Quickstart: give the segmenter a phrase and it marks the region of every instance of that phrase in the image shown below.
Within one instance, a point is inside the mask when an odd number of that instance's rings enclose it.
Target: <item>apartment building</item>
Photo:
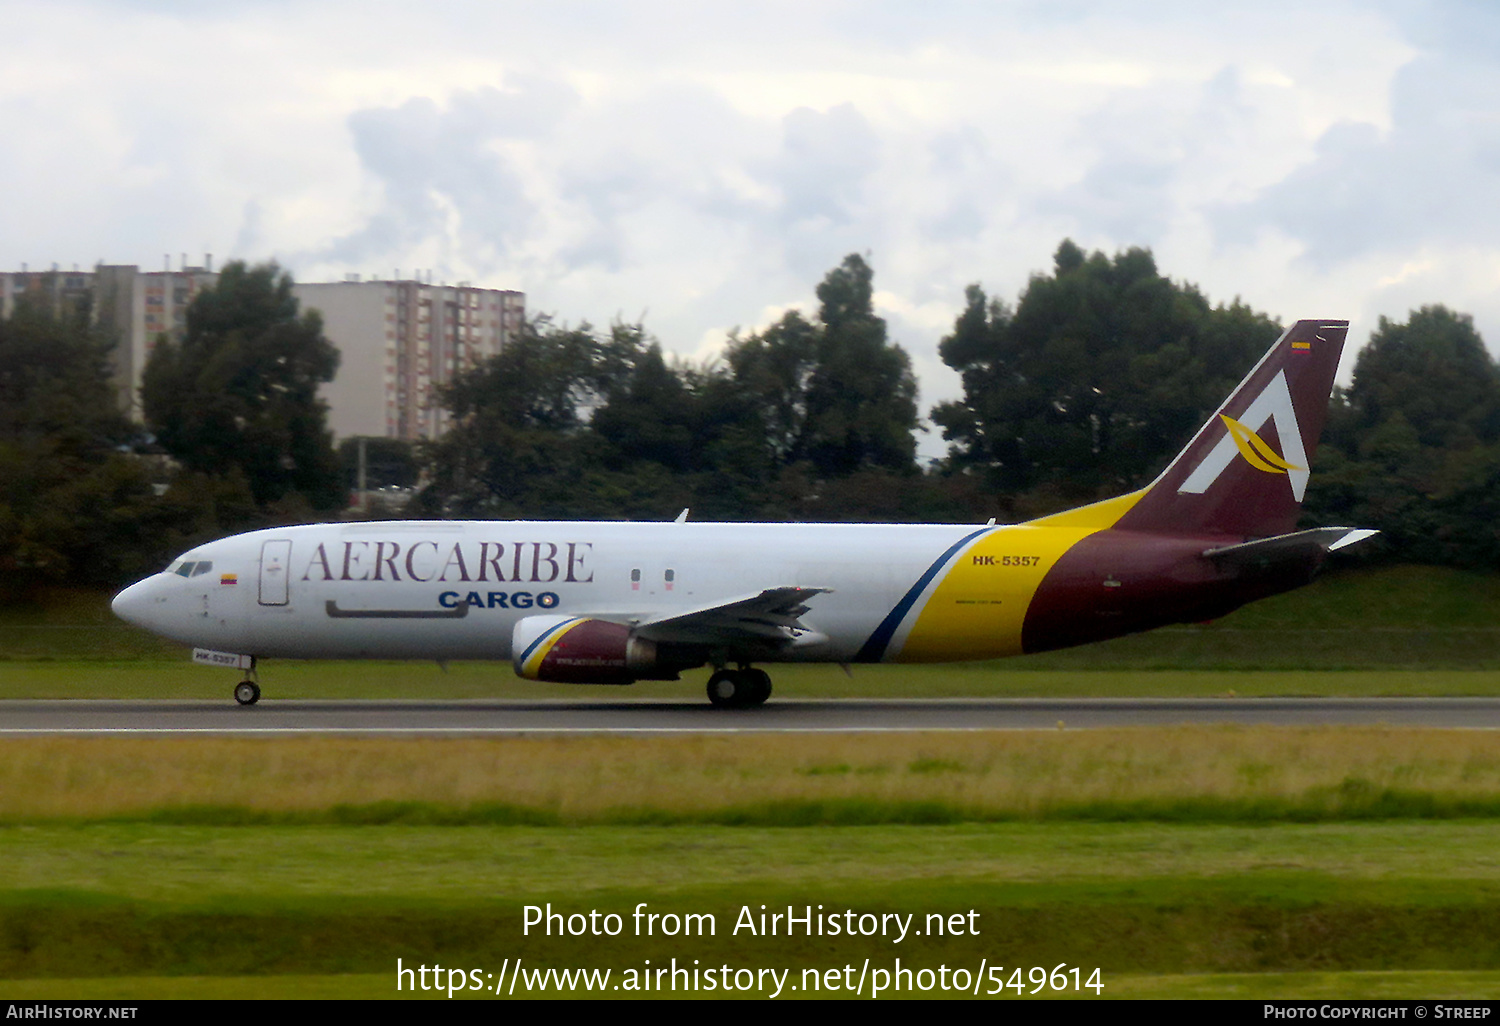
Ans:
[[[0,272],[0,317],[7,318],[13,313],[17,302],[27,301],[43,305],[57,315],[66,310],[90,311],[93,299],[93,273],[79,270],[76,265],[72,271],[61,271],[55,263],[49,271],[30,271],[24,263],[20,272]]]
[[[147,358],[161,336],[180,339],[186,327],[186,306],[197,292],[216,283],[217,277],[208,266],[189,266],[184,256],[179,270],[145,271],[134,265],[96,265],[90,270],[61,271],[55,263],[49,271],[31,271],[25,264],[20,272],[0,272],[0,317],[11,317],[18,303],[27,302],[42,305],[56,316],[71,310],[87,315],[117,341],[113,356],[115,385],[121,409],[139,417],[138,389]]]
[[[519,328],[524,315],[524,296],[521,292],[397,279],[362,281],[352,277],[344,282],[298,284],[293,289],[304,310],[317,309],[322,316],[325,336],[342,352],[339,374],[322,391],[330,407],[329,424],[337,437],[364,435],[415,440],[437,438],[447,428],[447,416],[437,400],[437,391],[461,372],[498,353]]]
[[[178,270],[143,271],[136,265],[96,265],[93,275],[93,309],[96,322],[116,339],[114,380],[122,409],[140,419],[139,388],[149,355],[163,337],[179,343],[186,332],[186,310],[195,295],[217,283],[218,276],[212,269],[209,257],[202,266],[191,266],[184,257]]]
[[[362,280],[353,274],[343,282],[293,285],[302,308],[320,311],[325,335],[342,354],[337,376],[320,391],[329,406],[329,426],[337,439],[361,435],[419,440],[438,437],[447,427],[447,416],[437,403],[437,391],[458,373],[499,352],[519,328],[524,315],[523,293],[401,278]],[[91,271],[40,271],[0,272],[0,316],[9,317],[20,300],[44,303],[57,313],[66,307],[85,311],[116,340],[114,379],[122,409],[140,418],[139,389],[148,356],[163,337],[179,342],[186,331],[186,311],[194,296],[218,282],[209,256],[197,267],[183,256],[177,270],[145,271],[136,265],[97,264]]]

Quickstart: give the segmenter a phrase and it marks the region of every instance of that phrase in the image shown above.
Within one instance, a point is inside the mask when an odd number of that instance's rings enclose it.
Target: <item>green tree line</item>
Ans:
[[[905,505],[929,501],[916,460],[917,388],[907,353],[888,339],[885,322],[873,312],[873,272],[860,256],[849,256],[819,284],[816,318],[792,310],[764,331],[732,338],[722,359],[702,367],[668,359],[640,325],[617,324],[605,332],[532,320],[495,359],[458,379],[443,397],[455,426],[425,452],[432,480],[420,495],[419,507],[430,516],[664,518],[690,506],[698,518],[775,519],[923,518],[940,510]]]
[[[1021,520],[1135,488],[1158,473],[1283,328],[1241,302],[1213,305],[1196,286],[1164,276],[1147,249],[1091,254],[1064,240],[1049,272],[1034,275],[1012,305],[973,284],[939,355],[963,380],[963,396],[930,409],[930,421],[948,445],[945,457],[923,468],[916,458],[921,419],[910,359],[874,310],[873,269],[863,256],[849,255],[818,284],[816,312],[791,311],[763,330],[732,335],[720,358],[703,365],[668,357],[642,325],[572,326],[533,317],[498,356],[459,376],[440,396],[453,425],[442,438],[414,447],[390,439],[368,440],[367,464],[373,483],[406,486],[413,497],[399,515],[425,517],[662,519],[690,506],[696,519],[936,521]],[[274,265],[233,264],[190,305],[183,339],[157,341],[141,389],[143,424],[132,424],[114,405],[109,339],[98,336],[84,310],[57,315],[23,304],[0,327],[0,559],[7,594],[46,582],[109,587],[147,572],[191,543],[239,529],[346,516],[355,448],[334,449],[317,389],[337,372],[338,358],[315,312],[299,310],[289,276]],[[1336,389],[1306,502],[1306,522],[1378,527],[1391,559],[1500,568],[1494,505],[1500,502],[1500,370],[1468,317],[1435,304],[1378,324],[1346,388]]]
[[[339,515],[344,505],[343,486],[316,385],[332,378],[339,355],[322,335],[316,315],[298,313],[289,278],[273,265],[252,268],[233,262],[225,267],[216,288],[199,293],[188,309],[186,336],[179,343],[157,338],[145,371],[141,398],[145,424],[132,423],[117,404],[111,340],[98,332],[86,308],[54,311],[21,298],[12,316],[0,321],[0,600],[16,600],[42,584],[113,587],[161,568],[170,557],[195,543],[235,531]]]

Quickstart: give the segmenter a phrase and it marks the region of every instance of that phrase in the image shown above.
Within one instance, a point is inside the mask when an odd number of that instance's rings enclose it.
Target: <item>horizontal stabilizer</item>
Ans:
[[[1307,530],[1265,538],[1243,543],[1206,549],[1203,555],[1221,564],[1253,564],[1276,561],[1304,554],[1341,549],[1380,533],[1374,530],[1343,527],[1327,527]]]
[[[1381,532],[1374,529],[1348,529],[1346,534],[1341,538],[1328,546],[1328,551],[1335,551],[1357,543],[1373,536]]]

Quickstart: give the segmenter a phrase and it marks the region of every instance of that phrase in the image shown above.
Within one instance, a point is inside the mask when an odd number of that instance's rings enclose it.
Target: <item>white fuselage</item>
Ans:
[[[913,616],[920,608],[920,586],[963,541],[999,529],[960,525],[893,525],[440,521],[408,521],[313,525],[257,531],[198,546],[165,571],[122,591],[114,606],[123,617],[187,645],[269,658],[511,659],[513,626],[522,617],[546,613],[645,620],[715,605],[767,589],[795,585],[823,589],[802,620],[828,642],[788,649],[782,658],[851,661],[904,599]],[[898,653],[909,625],[897,623],[881,659]]]

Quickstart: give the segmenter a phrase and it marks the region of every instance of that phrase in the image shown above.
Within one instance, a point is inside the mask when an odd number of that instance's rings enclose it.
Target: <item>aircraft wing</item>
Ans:
[[[1343,527],[1326,527],[1307,530],[1255,540],[1243,543],[1206,549],[1202,554],[1215,562],[1229,564],[1252,564],[1277,561],[1323,550],[1334,551],[1356,543],[1380,532],[1374,530]]]
[[[814,632],[799,620],[809,610],[804,601],[820,593],[831,592],[829,588],[787,586],[766,589],[758,593],[684,612],[676,612],[641,621],[635,628],[640,636],[656,641],[705,644],[745,642],[779,645],[790,644]]]

